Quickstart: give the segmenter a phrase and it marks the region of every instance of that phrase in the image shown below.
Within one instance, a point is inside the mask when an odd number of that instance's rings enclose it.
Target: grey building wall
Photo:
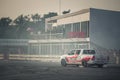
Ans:
[[[91,8],[90,11],[90,15],[89,30],[90,30],[89,33],[90,33],[89,36],[90,34],[91,47],[93,47],[95,45],[105,48],[111,49],[110,48],[120,49],[120,12],[114,11],[103,10]]]

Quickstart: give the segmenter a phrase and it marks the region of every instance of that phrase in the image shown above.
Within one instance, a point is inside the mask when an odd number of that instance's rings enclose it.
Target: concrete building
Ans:
[[[116,11],[104,10],[96,9],[92,9],[91,7],[90,12],[90,19],[89,28],[90,26],[89,31],[89,33],[91,42],[93,42],[98,45],[102,47],[110,49],[110,48],[112,49],[116,48],[114,49],[120,49],[120,41],[119,43],[120,39],[120,34],[119,36],[120,32],[120,12]]]
[[[104,10],[100,9],[88,8],[90,9],[85,9],[72,13],[70,13],[53,17],[46,19],[45,34],[39,34],[38,39],[34,40],[25,40],[25,44],[24,42],[23,45],[27,46],[28,54],[36,54],[50,56],[50,55],[53,56],[53,55],[58,56],[68,52],[69,50],[74,49],[83,49],[81,48],[88,49],[98,49],[96,50],[103,49],[119,49],[120,47],[120,25],[120,12],[116,11]],[[0,41],[5,43],[0,43],[0,47],[2,44],[2,46],[6,45],[5,41],[1,41],[3,40]],[[7,45],[12,45],[11,40],[9,42],[7,39]],[[12,42],[15,44],[13,45],[18,45],[18,43],[14,42],[16,40],[12,40]],[[19,41],[19,43],[22,43],[23,40]]]
[[[88,48],[101,49],[111,49],[116,48],[114,49],[119,49],[120,45],[119,40],[120,42],[120,35],[119,37],[120,31],[120,12],[114,11],[98,9],[90,8],[89,9],[85,9],[72,13],[70,13],[53,17],[46,19],[46,25],[45,30],[47,34],[40,34],[42,35],[38,36],[42,38],[39,40],[31,40],[29,41],[30,45],[31,48],[36,46],[37,47],[35,51],[40,54],[47,55],[61,55],[68,51],[72,49]]]

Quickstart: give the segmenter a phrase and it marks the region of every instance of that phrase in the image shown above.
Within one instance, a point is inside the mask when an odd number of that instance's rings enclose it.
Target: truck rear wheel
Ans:
[[[99,68],[103,68],[103,64],[99,64],[97,65]]]
[[[65,67],[67,66],[67,64],[65,60],[66,59],[62,59],[61,61],[61,65]]]
[[[82,61],[82,65],[83,67],[87,67],[88,65],[86,61]]]
[[[79,67],[78,63],[76,66],[77,67]]]

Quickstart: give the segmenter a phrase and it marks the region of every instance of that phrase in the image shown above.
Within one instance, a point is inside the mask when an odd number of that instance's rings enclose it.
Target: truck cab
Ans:
[[[109,57],[105,55],[99,54],[101,53],[96,53],[96,51],[95,50],[83,49],[80,49],[76,50],[71,50],[68,54],[64,55],[62,55],[60,59],[61,61],[61,65],[64,66],[70,65],[74,65],[78,66],[81,65],[85,67],[87,67],[89,65],[97,65],[99,67],[103,67],[103,65],[107,64],[109,60]]]

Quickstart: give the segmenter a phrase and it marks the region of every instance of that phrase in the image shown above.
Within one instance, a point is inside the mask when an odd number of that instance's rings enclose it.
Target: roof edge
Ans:
[[[65,14],[52,17],[46,19],[46,21],[57,20],[55,19],[60,19],[72,16],[75,16],[76,15],[85,13],[90,12],[90,8],[86,8],[88,9],[84,9],[71,13],[69,13]]]

